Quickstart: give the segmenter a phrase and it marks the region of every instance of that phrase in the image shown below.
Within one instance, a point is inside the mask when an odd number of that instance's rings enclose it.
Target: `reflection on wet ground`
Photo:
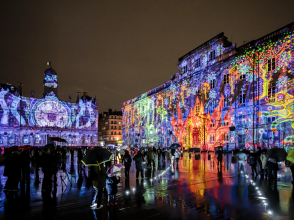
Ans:
[[[203,153],[200,160],[195,160],[193,154],[190,160],[187,152],[182,157],[178,166],[172,167],[167,159],[165,163],[161,162],[157,170],[149,169],[145,170],[146,178],[136,180],[135,175],[134,163],[132,166],[129,180],[124,178],[124,172],[122,172],[122,181],[119,185],[119,191],[117,195],[118,206],[106,206],[107,195],[103,196],[103,208],[94,212],[89,207],[92,194],[91,182],[88,178],[88,169],[78,172],[76,158],[72,164],[68,159],[66,166],[66,172],[58,171],[57,176],[57,187],[50,192],[41,192],[43,176],[41,169],[36,173],[35,167],[31,166],[30,185],[20,188],[20,192],[7,192],[3,190],[6,179],[3,175],[4,166],[0,166],[0,219],[122,219],[198,219],[293,219],[294,213],[293,187],[291,183],[291,170],[281,169],[278,173],[279,180],[276,185],[269,184],[268,180],[259,176],[253,179],[242,174],[238,176],[237,164],[231,162],[231,154],[224,155],[222,167],[217,166],[216,156],[212,153],[211,160],[208,160],[207,153]]]

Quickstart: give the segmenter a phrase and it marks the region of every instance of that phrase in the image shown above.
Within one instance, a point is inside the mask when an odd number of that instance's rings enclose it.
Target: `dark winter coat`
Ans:
[[[107,193],[110,195],[116,195],[117,193],[117,185],[120,181],[114,176],[112,177],[106,177],[106,185]]]
[[[138,152],[137,154],[133,159],[135,162],[137,171],[138,170],[143,170],[142,163],[142,162],[144,159],[141,153],[142,152]]]
[[[257,159],[255,154],[250,154],[247,160],[247,162],[248,162],[250,166],[256,166],[256,161]]]
[[[21,165],[20,156],[16,153],[11,153],[5,160],[5,165],[4,176],[11,177],[18,179],[20,179],[21,173]]]
[[[21,164],[21,168],[25,170],[29,170],[30,166],[30,157],[27,152],[22,152],[20,155]]]
[[[90,178],[91,178],[93,182],[93,186],[97,188],[98,189],[103,189],[106,185],[106,179],[107,175],[105,169],[103,165],[99,165],[101,166],[90,166]]]
[[[217,159],[220,161],[222,161],[223,157],[223,151],[218,151],[217,154]]]
[[[42,155],[41,159],[42,171],[48,173],[49,173],[53,172],[54,164],[53,156],[50,154],[46,152],[43,152]]]
[[[148,151],[148,159],[150,160],[154,160],[155,158],[155,154],[153,150],[153,149],[150,148]]]
[[[157,149],[158,156],[159,155],[161,154],[161,149]]]
[[[130,155],[129,154],[125,154],[122,159],[123,163],[124,163],[125,167],[130,167],[132,162],[132,159]]]

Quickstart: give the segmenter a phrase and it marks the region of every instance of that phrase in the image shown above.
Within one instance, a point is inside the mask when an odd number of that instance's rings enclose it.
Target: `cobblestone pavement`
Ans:
[[[29,185],[17,192],[7,192],[3,190],[6,179],[3,175],[4,166],[0,166],[0,219],[107,219],[150,219],[154,220],[173,219],[251,219],[294,219],[294,194],[291,182],[291,171],[287,169],[281,169],[278,173],[279,180],[276,185],[270,185],[268,180],[260,177],[252,179],[250,174],[237,176],[237,164],[231,163],[231,154],[225,154],[221,168],[217,167],[216,156],[212,153],[211,161],[207,159],[207,153],[202,153],[200,160],[195,160],[193,154],[190,160],[187,152],[182,157],[178,166],[171,167],[168,159],[165,163],[161,162],[158,169],[149,169],[145,170],[146,178],[136,180],[135,175],[134,163],[132,166],[129,180],[124,178],[124,172],[122,172],[122,179],[117,196],[118,205],[109,207],[106,205],[107,195],[103,196],[103,208],[94,212],[89,207],[92,195],[91,183],[87,177],[88,171],[78,173],[75,157],[74,164],[68,160],[66,167],[67,173],[59,171],[57,177],[57,188],[56,193],[41,192],[41,187],[43,176],[42,170],[38,172],[40,178],[35,178],[35,168],[31,166],[31,181]]]

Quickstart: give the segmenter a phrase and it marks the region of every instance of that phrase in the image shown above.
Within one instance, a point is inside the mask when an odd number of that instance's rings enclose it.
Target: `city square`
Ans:
[[[138,1],[134,0],[92,1],[51,1],[47,3],[34,0],[28,2],[18,1],[3,2],[0,12],[0,18],[3,23],[0,38],[1,45],[0,104],[0,219],[168,219],[222,219],[227,220],[258,219],[294,219],[294,32],[293,1],[250,0],[246,2],[229,0],[212,2],[208,1],[158,0]]]

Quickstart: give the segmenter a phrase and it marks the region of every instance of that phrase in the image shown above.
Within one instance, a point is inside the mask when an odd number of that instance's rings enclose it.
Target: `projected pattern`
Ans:
[[[123,136],[124,144],[132,146],[143,146],[149,144],[166,147],[175,142],[180,143],[185,149],[193,147],[209,150],[221,145],[231,149],[244,147],[248,149],[259,146],[263,148],[270,148],[274,146],[289,148],[293,147],[294,137],[294,45],[293,23],[271,34],[238,48],[231,47],[224,47],[223,36],[218,36],[181,58],[178,63],[179,71],[170,81],[138,97],[123,103]]]

